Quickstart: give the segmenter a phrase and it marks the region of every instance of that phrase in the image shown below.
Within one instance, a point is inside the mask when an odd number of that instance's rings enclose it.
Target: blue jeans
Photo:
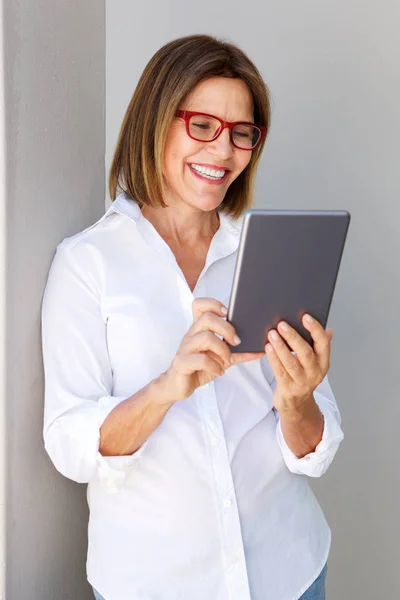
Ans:
[[[327,568],[326,564],[321,573],[308,590],[301,596],[299,600],[325,600],[325,583]]]
[[[326,564],[324,568],[318,577],[307,591],[303,594],[299,600],[325,600],[325,583],[327,568]],[[94,588],[93,589],[96,600],[105,600]]]

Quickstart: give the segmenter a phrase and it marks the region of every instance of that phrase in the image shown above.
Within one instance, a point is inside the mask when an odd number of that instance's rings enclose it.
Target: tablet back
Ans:
[[[311,344],[311,336],[301,323],[301,317],[306,312],[312,315],[325,327],[326,325],[340,263],[350,219],[349,213],[345,211],[258,210],[250,210],[245,213],[227,318],[235,327],[242,342],[239,346],[230,348],[235,352],[251,352],[264,351],[268,330],[276,327],[280,320],[286,320]]]

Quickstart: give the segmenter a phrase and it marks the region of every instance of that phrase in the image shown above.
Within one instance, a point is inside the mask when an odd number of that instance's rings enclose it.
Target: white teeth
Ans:
[[[194,164],[190,164],[190,167],[197,172],[203,176],[210,179],[222,179],[224,176],[226,171],[224,170],[218,170]]]

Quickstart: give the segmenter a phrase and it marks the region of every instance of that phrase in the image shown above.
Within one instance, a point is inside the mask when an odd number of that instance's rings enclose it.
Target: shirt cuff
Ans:
[[[103,488],[110,493],[116,493],[122,490],[131,471],[136,468],[147,444],[147,440],[142,446],[131,455],[123,456],[103,456],[98,450],[96,458],[98,475]],[[99,399],[99,433],[98,446],[100,443],[100,428],[106,418],[115,407],[126,398],[110,397],[104,397]]]
[[[320,477],[326,472],[333,459],[344,436],[340,424],[340,417],[339,412],[332,407],[332,403],[319,393],[315,391],[314,396],[324,418],[324,428],[322,438],[314,451],[299,459],[288,446],[285,440],[282,432],[280,420],[277,425],[277,439],[285,462],[289,470],[294,474],[305,475],[312,477]]]

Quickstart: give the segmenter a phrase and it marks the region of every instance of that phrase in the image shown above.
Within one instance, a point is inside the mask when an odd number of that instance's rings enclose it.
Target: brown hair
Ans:
[[[165,206],[163,199],[163,167],[164,149],[168,131],[176,112],[185,98],[200,81],[215,77],[240,78],[246,83],[253,96],[255,123],[270,129],[270,103],[268,89],[255,65],[237,46],[206,35],[193,35],[171,41],[156,52],[144,69],[124,117],[110,171],[109,190],[111,199],[115,200],[118,191],[124,191],[140,205]],[[265,137],[253,152],[249,164],[229,187],[221,207],[234,218],[239,217],[253,202],[255,172],[265,141]]]

